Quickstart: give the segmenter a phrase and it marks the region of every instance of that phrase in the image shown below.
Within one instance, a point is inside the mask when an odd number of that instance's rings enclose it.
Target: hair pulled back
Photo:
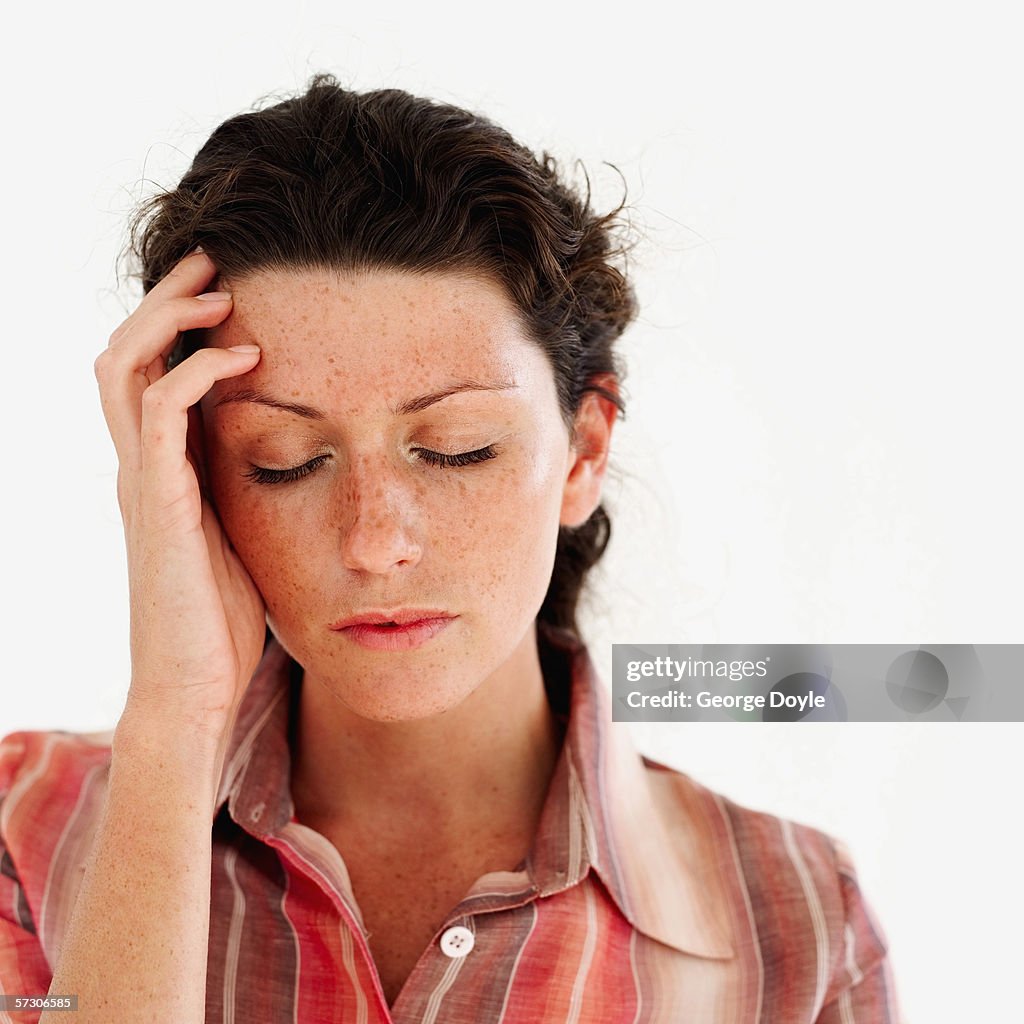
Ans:
[[[591,211],[589,181],[585,198],[560,179],[557,161],[545,151],[540,159],[484,116],[392,88],[361,93],[343,88],[331,74],[314,74],[304,94],[229,118],[207,140],[176,187],[145,200],[131,219],[129,256],[145,293],[199,244],[230,281],[261,270],[330,269],[342,271],[466,272],[500,282],[515,304],[526,332],[545,350],[553,370],[561,413],[569,428],[584,394],[596,390],[625,412],[618,389],[602,386],[601,375],[624,376],[612,345],[638,313],[634,289],[612,261],[629,248],[616,242],[624,202],[603,217]],[[553,573],[539,618],[578,635],[576,609],[586,574],[602,555],[610,537],[610,520],[602,504],[580,528],[560,527]],[[202,345],[202,331],[184,334],[170,363]]]

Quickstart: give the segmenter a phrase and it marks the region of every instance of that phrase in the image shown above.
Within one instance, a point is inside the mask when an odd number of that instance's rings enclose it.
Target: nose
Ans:
[[[397,567],[408,567],[417,563],[422,555],[422,546],[416,538],[418,517],[416,512],[414,496],[408,487],[403,486],[397,475],[384,458],[364,457],[352,465],[342,485],[344,493],[340,500],[341,559],[346,567],[356,571],[380,574],[387,573]]]

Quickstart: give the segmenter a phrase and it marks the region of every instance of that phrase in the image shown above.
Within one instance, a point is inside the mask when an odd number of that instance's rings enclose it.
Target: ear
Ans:
[[[569,460],[559,524],[576,528],[586,522],[599,504],[607,468],[612,432],[619,411],[616,404],[600,393],[589,391],[584,394],[574,421],[574,435],[571,439]],[[610,374],[603,374],[593,378],[592,383],[618,395],[618,380]]]

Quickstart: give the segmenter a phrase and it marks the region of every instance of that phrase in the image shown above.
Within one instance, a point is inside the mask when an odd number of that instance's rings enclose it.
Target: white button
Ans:
[[[460,958],[465,956],[472,950],[475,940],[473,932],[463,926],[453,926],[444,932],[440,940],[440,948],[445,955],[452,958]]]

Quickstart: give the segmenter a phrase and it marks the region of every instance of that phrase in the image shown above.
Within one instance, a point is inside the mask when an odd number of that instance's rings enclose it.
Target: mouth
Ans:
[[[414,649],[423,645],[448,628],[459,617],[445,611],[421,609],[406,609],[392,612],[365,613],[341,620],[330,627],[333,631],[340,633],[352,642],[366,649],[380,651],[393,651]]]
[[[338,621],[328,627],[334,630],[342,630],[355,626],[370,626],[386,628],[400,628],[420,622],[438,619],[449,619],[455,617],[451,613],[438,609],[417,609],[408,608],[395,610],[371,611],[356,614]]]

